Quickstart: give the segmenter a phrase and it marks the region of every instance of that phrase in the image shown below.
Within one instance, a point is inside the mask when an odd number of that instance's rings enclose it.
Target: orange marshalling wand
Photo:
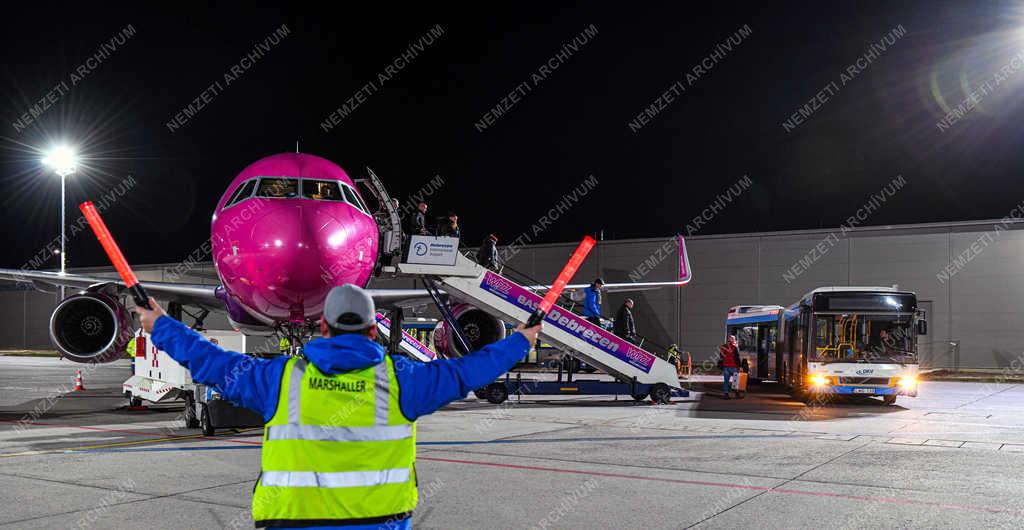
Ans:
[[[539,305],[536,311],[531,315],[526,324],[526,327],[532,327],[542,322],[547,313],[561,294],[565,287],[575,274],[579,267],[596,243],[595,239],[587,235],[574,252]]]
[[[83,202],[79,207],[106,253],[132,295],[136,305],[152,309],[149,304],[149,297],[139,283],[137,278],[124,257],[116,242],[91,201]]]

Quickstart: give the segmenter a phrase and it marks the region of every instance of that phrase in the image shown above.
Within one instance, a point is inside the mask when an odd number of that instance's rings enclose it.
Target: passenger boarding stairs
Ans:
[[[598,367],[622,382],[649,385],[663,384],[673,389],[681,389],[675,366],[651,353],[559,306],[554,306],[545,319],[542,335],[545,342],[552,344],[592,366]],[[541,301],[542,296],[519,284],[474,262],[459,252],[455,252],[455,265],[401,263],[397,265],[399,274],[432,280],[448,294],[507,322],[525,322]]]
[[[423,362],[429,362],[436,359],[436,353],[411,335],[403,330],[400,340],[397,345],[398,349],[410,356]],[[391,337],[391,321],[380,313],[376,314],[378,332],[384,337]]]

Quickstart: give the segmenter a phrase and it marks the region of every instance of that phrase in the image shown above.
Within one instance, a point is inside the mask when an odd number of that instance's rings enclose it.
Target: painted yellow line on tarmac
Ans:
[[[0,457],[29,456],[48,454],[55,454],[109,448],[123,446],[160,443],[180,440],[200,438],[213,439],[201,434],[186,435],[121,442],[114,442],[103,444],[46,450],[38,450],[4,454],[0,454]],[[222,441],[228,442],[232,440],[226,439]]]
[[[120,446],[137,445],[151,443],[155,443],[203,437],[203,434],[195,434],[191,435],[186,435],[151,439],[121,442],[114,442],[110,443],[61,449],[60,451],[65,452],[86,450],[107,448]]]
[[[103,444],[46,450],[39,450],[5,454],[0,454],[1,457],[26,456],[48,454],[53,454],[114,447],[121,446],[146,444],[147,443],[156,443],[201,437],[204,435],[198,434],[196,435],[189,435],[151,439],[121,442],[115,442]]]

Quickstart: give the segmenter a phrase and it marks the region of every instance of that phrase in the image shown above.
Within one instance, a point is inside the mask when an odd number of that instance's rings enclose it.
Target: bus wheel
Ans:
[[[653,402],[657,404],[669,404],[671,397],[671,389],[665,383],[657,383],[650,388],[650,397]]]
[[[486,399],[493,404],[499,404],[504,402],[508,396],[508,391],[506,386],[502,383],[492,383],[486,387]]]
[[[894,394],[890,395],[887,395],[883,396],[883,400],[885,405],[891,405],[895,404],[897,398],[898,397]]]

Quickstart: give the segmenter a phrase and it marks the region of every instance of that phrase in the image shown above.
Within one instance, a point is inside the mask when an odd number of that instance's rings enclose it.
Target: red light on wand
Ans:
[[[132,295],[136,305],[152,309],[149,304],[149,298],[144,289],[140,286],[137,278],[127,262],[113,237],[102,220],[97,210],[91,201],[82,202],[79,207],[106,253]]]
[[[531,315],[526,324],[526,327],[532,327],[542,322],[545,316],[554,304],[563,291],[565,287],[575,274],[584,260],[596,243],[595,239],[587,235],[574,252],[539,305],[536,311]]]

